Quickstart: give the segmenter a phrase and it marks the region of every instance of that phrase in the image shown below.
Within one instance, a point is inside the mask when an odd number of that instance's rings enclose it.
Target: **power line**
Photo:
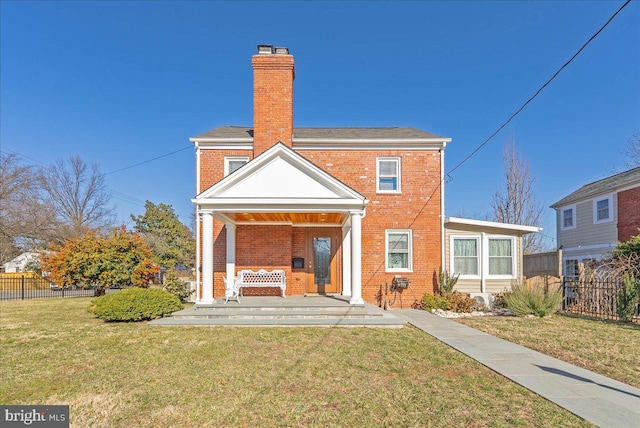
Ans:
[[[185,150],[193,147],[191,144],[182,148],[147,160],[131,165],[112,171],[109,172],[104,174],[105,176],[108,175],[116,173],[129,169],[145,164],[149,163],[156,160],[166,157]]]
[[[140,206],[144,206],[145,201],[142,200],[118,191],[112,189],[106,188],[104,189],[114,198],[130,204]],[[30,161],[25,163],[32,166],[36,166],[38,165],[42,166],[47,167],[48,165],[34,158],[28,156],[16,151],[4,149],[0,149],[0,153],[16,155]],[[85,179],[78,181],[79,184],[87,180]]]
[[[492,134],[466,157],[445,175],[448,176],[465,163],[487,144],[491,140],[505,127],[535,98],[540,94],[543,89],[547,86],[583,51],[590,42],[594,40],[609,24],[632,0],[627,0],[605,23],[602,27],[585,42],[576,53],[555,72],[550,79],[549,79],[514,113]]]

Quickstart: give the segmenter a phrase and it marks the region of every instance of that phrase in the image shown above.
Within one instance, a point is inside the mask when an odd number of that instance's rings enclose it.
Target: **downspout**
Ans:
[[[195,267],[196,279],[196,301],[200,301],[201,291],[201,274],[200,270],[201,262],[201,225],[199,207],[196,203],[195,223],[196,229],[196,263]],[[196,195],[199,195],[200,191],[200,152],[199,143],[195,141],[196,155]]]
[[[440,213],[441,221],[441,263],[440,265],[444,271],[446,267],[445,260],[445,202],[445,182],[444,159],[444,149],[446,146],[446,142],[444,142],[443,147],[440,152],[441,156],[441,214]]]
[[[481,231],[481,242],[478,249],[480,254],[479,255],[480,262],[479,265],[481,281],[481,293],[486,293],[485,262],[485,253],[488,255],[488,248],[486,249],[487,251],[485,252],[485,247],[486,233]],[[487,259],[488,261],[488,256]]]

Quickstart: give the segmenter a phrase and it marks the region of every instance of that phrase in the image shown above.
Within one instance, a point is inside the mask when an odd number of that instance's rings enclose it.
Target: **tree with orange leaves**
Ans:
[[[65,287],[74,286],[91,287],[103,291],[108,287],[133,285],[146,288],[159,267],[153,263],[151,251],[146,245],[139,234],[129,232],[124,226],[114,229],[110,236],[104,237],[94,232],[88,232],[79,237],[69,239],[61,245],[54,244],[47,253],[41,255],[42,270],[48,272],[51,279],[58,284]]]

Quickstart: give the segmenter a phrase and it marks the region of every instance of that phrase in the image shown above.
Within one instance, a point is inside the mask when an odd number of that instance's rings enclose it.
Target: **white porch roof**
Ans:
[[[191,201],[198,206],[199,212],[228,213],[287,213],[363,212],[368,201],[365,197],[281,143],[278,143],[242,167],[198,195]],[[241,217],[228,215],[230,219]]]

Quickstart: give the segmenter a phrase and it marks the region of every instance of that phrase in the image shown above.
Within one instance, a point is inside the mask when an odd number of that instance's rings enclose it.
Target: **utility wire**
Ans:
[[[584,43],[577,52],[554,73],[552,77],[545,82],[536,92],[533,96],[532,96],[514,113],[492,134],[481,144],[451,170],[446,173],[447,177],[469,160],[491,140],[505,127],[535,98],[541,93],[543,89],[547,86],[582,52],[590,42],[594,40],[631,1],[632,0],[627,0],[606,22],[603,26]]]
[[[103,175],[108,175],[116,173],[129,169],[160,159],[174,154],[188,149],[193,147],[191,144],[189,145],[174,151],[147,160],[131,165],[112,171],[108,172]]]

